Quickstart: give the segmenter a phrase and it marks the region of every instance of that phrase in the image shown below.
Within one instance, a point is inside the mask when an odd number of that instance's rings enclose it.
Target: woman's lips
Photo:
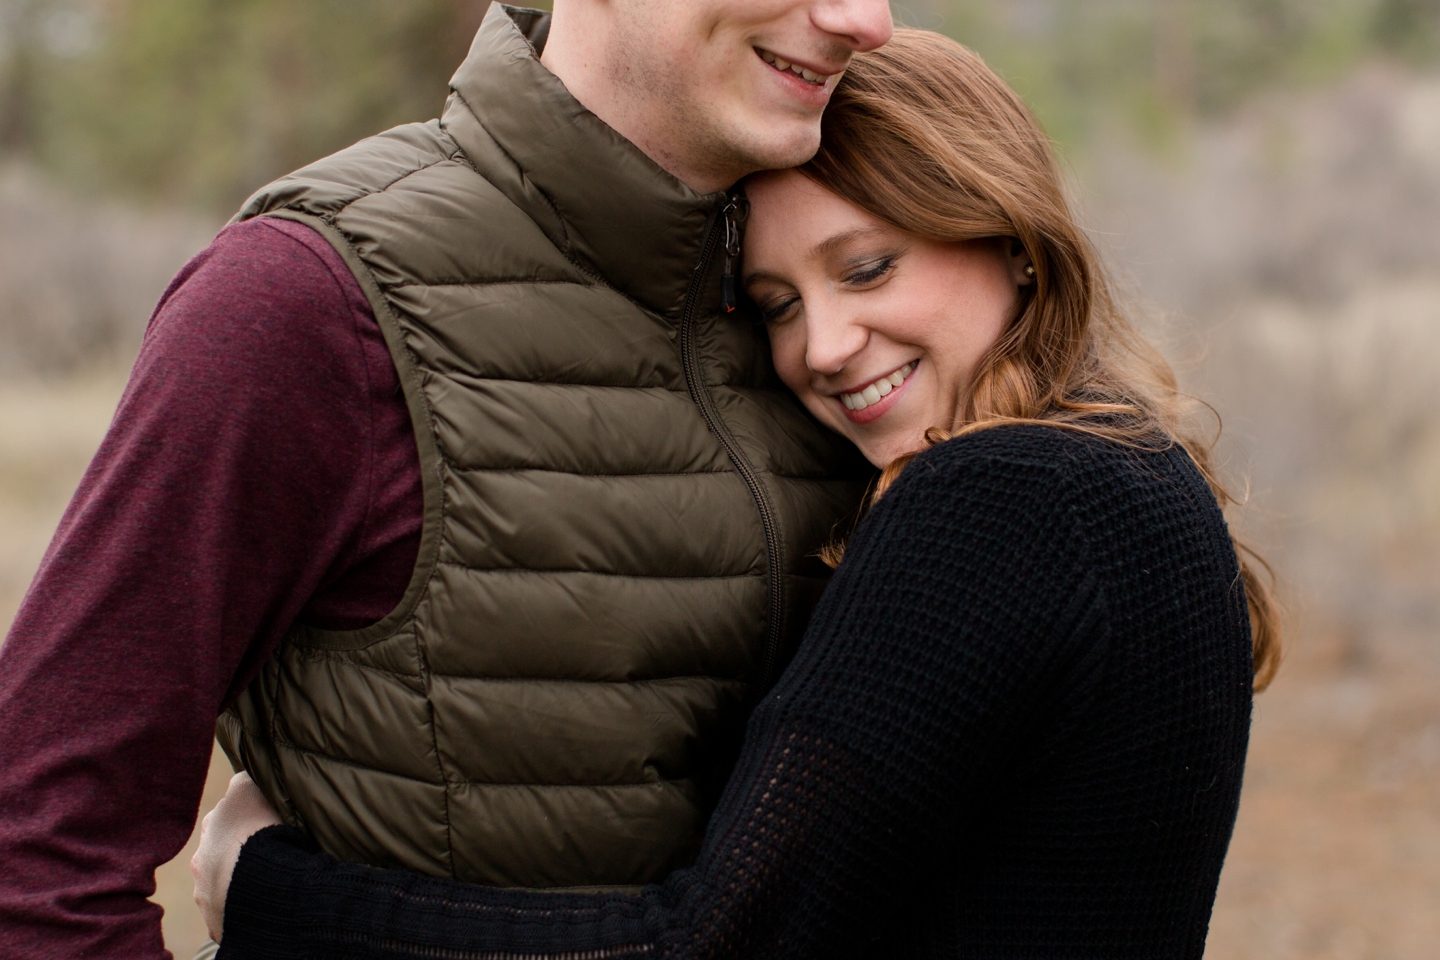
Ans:
[[[850,409],[838,394],[832,398],[840,407],[847,419],[856,424],[866,424],[872,422],[885,414],[897,403],[901,395],[907,390],[919,361],[917,360],[907,364],[886,377],[878,378],[861,391],[855,391],[857,396],[873,389],[878,399],[868,403],[861,409]],[[887,394],[879,395],[875,385],[893,377],[900,373],[902,382],[898,385],[891,384],[891,388]],[[870,401],[870,396],[864,396],[865,401]]]

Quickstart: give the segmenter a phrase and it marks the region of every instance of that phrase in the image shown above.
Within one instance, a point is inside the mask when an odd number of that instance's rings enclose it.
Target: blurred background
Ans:
[[[1221,885],[1207,957],[1217,960],[1435,958],[1440,940],[1440,0],[903,0],[893,5],[900,21],[947,32],[980,51],[1033,105],[1058,143],[1078,206],[1147,331],[1161,344],[1190,390],[1210,401],[1223,419],[1226,473],[1250,501],[1234,519],[1277,565],[1291,609],[1290,655],[1274,687],[1258,700],[1251,759],[1237,832]],[[212,236],[250,191],[278,175],[392,124],[435,116],[487,3],[466,0],[0,0],[0,630],[6,629],[65,505],[107,425],[152,307],[172,274]],[[189,898],[188,850],[157,877],[171,949],[188,958],[204,934]],[[215,763],[206,805],[221,794],[228,770]]]

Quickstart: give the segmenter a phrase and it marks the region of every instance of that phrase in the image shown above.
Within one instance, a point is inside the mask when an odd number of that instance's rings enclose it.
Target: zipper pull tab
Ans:
[[[726,313],[732,313],[738,306],[738,296],[735,279],[735,267],[739,257],[742,232],[741,228],[748,216],[748,199],[738,191],[729,195],[729,199],[722,211],[725,228],[725,243],[724,266],[722,277],[721,306]]]

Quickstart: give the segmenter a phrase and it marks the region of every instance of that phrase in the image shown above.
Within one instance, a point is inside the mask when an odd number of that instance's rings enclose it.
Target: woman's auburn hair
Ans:
[[[1196,401],[1181,392],[1169,364],[1134,328],[1119,307],[1099,257],[1075,221],[1064,192],[1051,142],[1024,102],[976,54],[952,40],[930,31],[898,28],[886,47],[854,56],[823,117],[820,152],[798,171],[880,220],[909,233],[942,243],[1009,237],[1021,242],[1035,269],[1034,285],[1027,286],[1019,313],[980,362],[955,424],[927,432],[929,444],[1005,424],[1049,424],[1144,448],[1179,444],[1196,464],[1222,508],[1237,503],[1216,475],[1212,453],[1218,434],[1207,438],[1195,422]],[[1273,571],[1265,560],[1232,535],[1251,624],[1255,690],[1263,690],[1275,676],[1281,657],[1280,620]],[[884,468],[871,499],[880,497],[913,457],[911,453]],[[837,543],[821,556],[834,565],[844,550]]]

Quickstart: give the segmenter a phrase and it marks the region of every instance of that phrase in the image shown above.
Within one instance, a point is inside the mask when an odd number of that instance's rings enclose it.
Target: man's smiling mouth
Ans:
[[[786,60],[767,50],[756,47],[756,52],[764,61],[778,71],[792,73],[797,77],[815,86],[824,86],[834,75],[827,75],[818,73]]]

